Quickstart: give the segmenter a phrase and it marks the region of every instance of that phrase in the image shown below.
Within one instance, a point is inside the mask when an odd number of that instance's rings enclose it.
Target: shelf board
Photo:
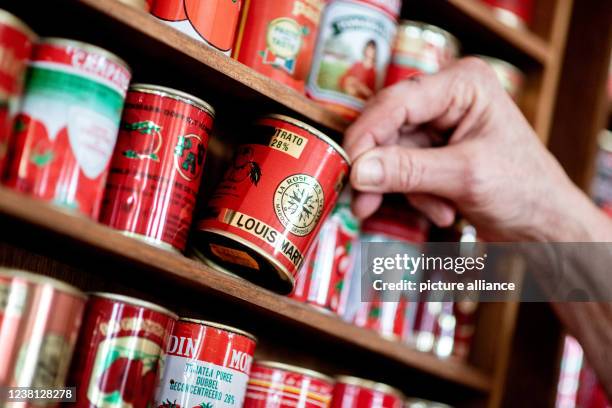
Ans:
[[[246,88],[245,92],[255,91],[272,102],[280,104],[319,125],[337,132],[343,132],[347,126],[349,122],[336,113],[330,111],[289,87],[262,75],[245,65],[234,60],[223,54],[204,45],[200,42],[164,24],[146,12],[124,4],[115,0],[78,0],[78,2],[106,18],[122,25],[129,30],[133,30],[145,35],[204,65],[208,68],[215,70]]]
[[[478,369],[456,360],[442,360],[433,355],[417,351],[403,344],[385,339],[374,332],[347,323],[333,315],[322,313],[309,306],[270,292],[247,281],[215,270],[186,257],[150,246],[83,217],[73,215],[57,209],[46,203],[0,187],[0,211],[2,215],[73,240],[129,263],[136,263],[176,281],[187,282],[191,286],[213,291],[229,302],[242,303],[261,309],[264,313],[289,320],[293,323],[314,331],[323,333],[337,340],[375,353],[409,367],[479,392],[488,392],[491,387],[491,378]]]

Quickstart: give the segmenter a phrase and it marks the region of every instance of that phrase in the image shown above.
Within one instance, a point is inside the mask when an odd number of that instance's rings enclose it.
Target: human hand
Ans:
[[[345,149],[354,162],[351,174],[351,184],[357,192],[352,207],[359,218],[370,216],[380,205],[383,193],[406,193],[411,204],[440,226],[449,226],[453,221],[457,210],[477,227],[480,236],[489,241],[540,240],[588,240],[586,228],[591,224],[604,222],[590,201],[571,182],[558,163],[541,142],[486,63],[476,58],[466,58],[437,74],[399,83],[382,91],[369,101],[363,113],[347,131],[345,137]],[[451,134],[447,144],[440,147],[422,147],[440,144],[446,134]]]

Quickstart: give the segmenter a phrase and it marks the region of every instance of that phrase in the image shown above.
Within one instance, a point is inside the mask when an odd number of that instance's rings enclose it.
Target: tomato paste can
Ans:
[[[354,247],[358,245],[359,221],[350,210],[350,197],[346,189],[329,217],[325,220],[316,240],[298,274],[295,288],[291,295],[293,299],[307,303],[341,314],[345,307],[347,291],[345,289],[346,281],[349,277],[352,269],[354,258]]]
[[[147,407],[152,402],[161,364],[160,360],[166,347],[177,316],[173,313],[160,306],[141,300],[121,295],[105,293],[92,293],[87,304],[83,325],[77,346],[69,384],[77,386],[77,398],[75,407],[101,407],[136,408]]]
[[[206,215],[197,225],[199,243],[198,248],[202,254],[229,270],[269,288],[288,294],[294,286],[295,277],[323,221],[332,210],[342,190],[349,171],[349,160],[345,152],[332,140],[321,132],[306,124],[283,115],[269,115],[259,119],[249,132],[250,143],[239,146],[233,161],[209,203]]]
[[[389,86],[402,80],[421,74],[433,74],[445,67],[458,57],[459,51],[459,42],[452,34],[436,26],[420,22],[404,20],[400,22],[393,47],[391,61],[388,67],[385,80],[385,86]]]
[[[496,58],[485,56],[477,56],[487,62],[494,71],[500,82],[504,88],[515,101],[519,99],[525,80],[525,76],[523,72],[515,66],[505,61]]]
[[[0,9],[0,180],[5,167],[9,141],[12,132],[13,124],[22,92],[27,63],[36,36],[32,30],[19,19],[6,11]]]
[[[12,269],[0,268],[0,387],[20,387],[51,388],[63,387],[76,341],[86,300],[86,296],[76,288],[61,281],[44,276]],[[0,399],[0,407],[8,402]]]
[[[101,214],[100,221],[129,235],[137,237],[160,247],[184,251],[194,209],[214,118],[214,109],[200,99],[179,91],[154,85],[136,84],[129,88],[116,147],[111,163]]]
[[[160,408],[225,407],[242,407],[257,340],[254,336],[244,331],[217,323],[185,318],[181,318],[175,326],[167,346],[164,373],[157,389],[155,405]]]
[[[386,384],[372,381],[350,376],[340,376],[336,378],[336,384],[334,388],[331,408],[402,408],[404,397],[402,392]]]
[[[131,75],[127,65],[116,56],[96,46],[70,40],[48,38],[35,45],[28,69],[23,102],[16,121],[10,151],[10,162],[6,182],[10,187],[88,216],[94,219],[98,218],[111,157],[114,149],[125,96]]]
[[[366,100],[373,96],[382,87],[391,55],[392,44],[396,33],[396,21],[401,5],[401,0],[330,0],[325,8],[323,14],[312,66],[306,88],[308,96],[349,119],[356,118],[364,106]]]
[[[531,23],[534,10],[534,0],[483,0],[485,4],[489,5],[492,9],[497,19],[504,23],[513,27],[524,28]]]
[[[311,65],[321,13],[325,0],[288,0],[280,2],[275,0],[245,0],[244,10],[233,54],[234,58],[261,73],[267,76],[292,87],[300,92],[304,92],[305,82]]]
[[[234,42],[242,6],[242,0],[210,0],[206,1],[196,0],[153,0],[150,11],[153,15],[167,24],[193,38],[200,41],[213,48],[230,56]]]
[[[334,379],[316,371],[277,362],[265,361],[256,361],[253,365],[247,389],[247,393],[243,408],[266,408],[270,407],[281,408],[325,408],[330,407],[334,385]]]

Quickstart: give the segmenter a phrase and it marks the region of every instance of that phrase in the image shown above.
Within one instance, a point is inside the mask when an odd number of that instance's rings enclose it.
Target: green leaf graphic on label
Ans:
[[[36,153],[32,153],[30,157],[30,161],[35,165],[39,167],[43,167],[52,162],[54,158],[54,154],[52,150],[47,150],[47,151],[41,154]]]
[[[133,159],[138,158],[138,153],[132,150],[127,150],[123,152],[123,154],[125,157]]]
[[[26,130],[28,126],[26,122],[24,120],[20,119],[19,119],[15,121],[14,127],[14,131],[17,132],[22,132]]]
[[[130,130],[137,131],[142,134],[151,134],[154,132],[159,132],[161,129],[161,127],[151,121],[143,121],[139,122],[131,123],[126,123],[122,126],[126,130]]]
[[[376,306],[372,308],[369,313],[369,317],[372,318],[376,319],[380,317],[381,313],[380,307]]]

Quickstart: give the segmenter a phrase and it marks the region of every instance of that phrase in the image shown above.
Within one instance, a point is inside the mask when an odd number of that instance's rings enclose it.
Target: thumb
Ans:
[[[416,149],[395,145],[375,148],[361,155],[353,165],[351,173],[351,183],[354,189],[362,192],[377,193],[423,193],[432,194],[453,200],[465,191],[464,187],[467,164],[460,145],[454,145],[437,148]]]

